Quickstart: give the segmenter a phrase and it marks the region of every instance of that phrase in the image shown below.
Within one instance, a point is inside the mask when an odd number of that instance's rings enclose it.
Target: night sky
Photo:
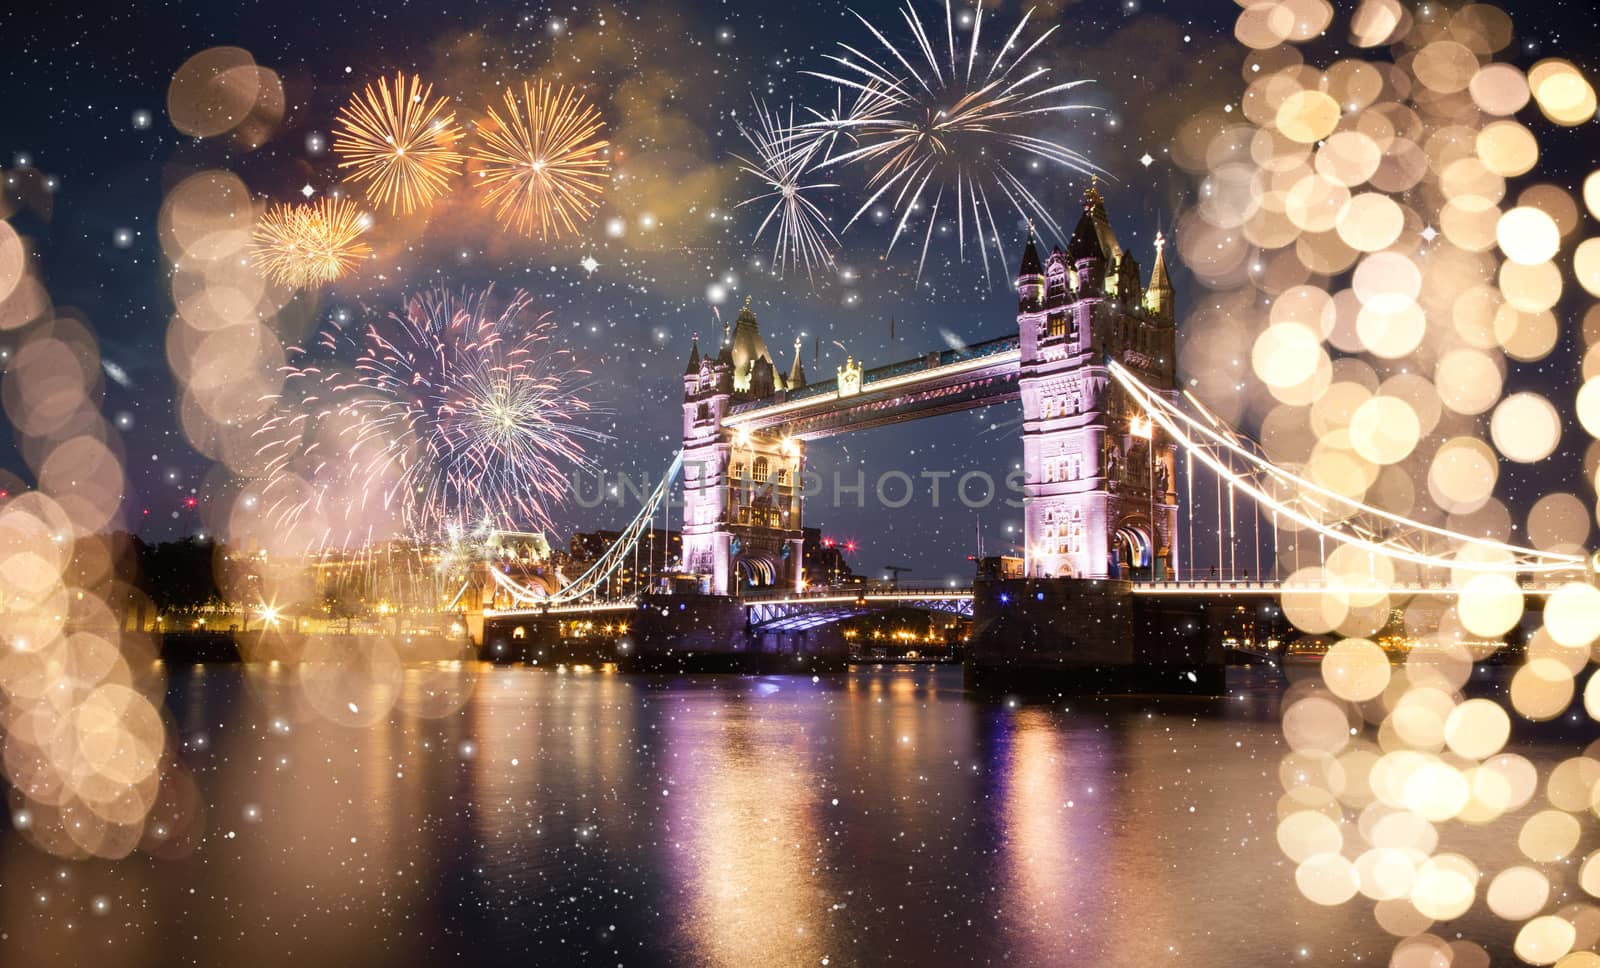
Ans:
[[[760,189],[733,160],[755,96],[775,107],[832,105],[831,86],[801,72],[824,69],[840,41],[866,46],[872,40],[844,3],[629,3],[625,4],[393,3],[354,7],[281,0],[243,4],[11,5],[0,14],[0,167],[30,186],[14,225],[34,241],[43,278],[59,311],[71,306],[94,326],[107,367],[105,411],[124,432],[130,483],[127,523],[153,539],[205,528],[215,470],[179,432],[163,336],[173,309],[155,223],[164,193],[189,173],[212,166],[234,169],[260,198],[295,202],[303,185],[319,194],[338,185],[334,154],[311,147],[331,133],[337,109],[354,90],[395,69],[422,72],[466,120],[499,95],[498,85],[535,77],[579,85],[600,107],[621,157],[602,209],[575,237],[547,243],[506,234],[463,202],[424,217],[381,219],[371,236],[377,259],[287,315],[305,329],[392,308],[403,294],[434,283],[527,289],[559,321],[565,342],[595,375],[589,395],[611,440],[591,448],[597,464],[611,472],[659,473],[677,446],[683,366],[693,332],[712,344],[747,296],[784,370],[802,333],[807,371],[830,375],[847,352],[871,366],[1015,330],[1011,279],[1026,227],[1014,211],[999,226],[1015,236],[1015,251],[988,282],[974,249],[961,259],[954,239],[936,238],[918,281],[919,233],[884,256],[891,222],[867,217],[842,235],[841,272],[770,274],[771,236],[753,240],[763,209],[735,207]],[[1050,133],[1110,173],[1102,185],[1114,229],[1149,272],[1157,228],[1170,230],[1194,183],[1167,159],[1172,133],[1189,114],[1237,95],[1244,50],[1231,38],[1234,3],[1056,2],[1040,3],[1035,22],[1063,24],[1040,55],[1062,79],[1093,78],[1077,99],[1101,107],[1054,123]],[[818,473],[989,469],[999,479],[1020,459],[1019,408],[1010,405],[818,442],[809,451]],[[861,544],[860,568],[908,564],[921,579],[964,573],[980,525],[993,552],[1022,520],[1015,510],[932,509],[926,489],[904,510],[808,507],[808,523]],[[288,108],[268,140],[253,151],[217,138],[199,142],[174,129],[164,110],[171,75],[192,53],[222,44],[241,46],[282,77]],[[1517,26],[1516,64],[1556,52],[1593,71],[1595,11],[1586,3],[1508,6]],[[1593,124],[1546,139],[1544,177],[1574,190],[1599,153]],[[1070,232],[1086,179],[1060,168],[1037,173],[1033,186]],[[1574,387],[1574,365],[1567,338],[1551,358],[1516,372],[1507,386]],[[621,524],[630,514],[609,507],[602,512],[556,511],[566,531]],[[863,199],[858,177],[824,204],[837,228]],[[991,7],[985,38],[1001,40],[1025,8],[1007,0]],[[1579,479],[1582,453],[1575,431],[1552,459],[1558,478]],[[875,23],[900,26],[895,3],[856,4]],[[1195,296],[1187,275],[1174,266],[1180,314]],[[27,476],[7,444],[0,467]],[[923,16],[942,23],[943,7],[922,3]],[[617,218],[626,228],[619,238],[605,230]]]

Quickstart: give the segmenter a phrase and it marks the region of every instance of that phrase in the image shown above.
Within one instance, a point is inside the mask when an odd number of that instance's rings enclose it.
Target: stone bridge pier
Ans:
[[[831,624],[803,630],[766,631],[752,625],[749,608],[735,598],[720,596],[652,596],[645,598],[631,620],[629,633],[618,645],[618,664],[623,670],[670,673],[719,672],[770,673],[806,673],[843,671],[849,663],[848,645],[837,625]]]
[[[1225,691],[1225,665],[1219,608],[1232,607],[1205,600],[1135,595],[1133,583],[1124,580],[1018,579],[979,582],[974,591],[974,633],[967,652],[965,671],[968,685],[985,691],[1071,694],[1130,693],[1222,695]]]

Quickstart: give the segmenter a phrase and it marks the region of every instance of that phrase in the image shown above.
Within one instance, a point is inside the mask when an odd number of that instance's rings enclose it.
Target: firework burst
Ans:
[[[554,87],[542,81],[523,85],[520,100],[510,87],[504,92],[504,117],[492,106],[487,109],[488,121],[480,127],[482,142],[474,151],[476,182],[483,193],[483,205],[494,207],[497,220],[507,229],[531,236],[536,230],[541,239],[577,231],[577,223],[587,220],[598,207],[609,165],[604,153],[609,143],[597,137],[603,127],[600,115],[574,88]]]
[[[353,95],[339,115],[340,128],[332,146],[340,158],[339,169],[352,169],[345,180],[363,186],[369,200],[376,206],[388,206],[395,214],[425,208],[450,189],[450,179],[460,173],[463,156],[453,149],[463,132],[454,122],[454,114],[445,111],[447,98],[431,98],[432,85],[424,85],[420,76],[412,76],[408,83],[404,73],[398,73],[392,91],[385,78],[380,78],[376,89],[369,84],[360,95]]]
[[[753,155],[735,155],[742,170],[763,182],[768,191],[739,203],[739,207],[771,203],[754,237],[758,242],[770,224],[774,229],[773,268],[781,274],[793,266],[803,266],[809,278],[816,267],[834,265],[830,244],[836,247],[838,241],[823,213],[806,193],[839,187],[831,183],[806,183],[808,177],[833,140],[826,132],[805,131],[795,126],[792,105],[787,125],[757,100],[756,107],[757,127],[741,127],[741,132],[753,149]]]
[[[337,280],[370,254],[372,249],[361,239],[371,222],[354,202],[326,197],[313,203],[298,205],[277,204],[269,207],[257,221],[252,234],[251,258],[254,265],[275,282],[293,288],[323,284]]]
[[[1018,172],[1019,165],[1042,160],[1088,174],[1095,168],[1085,155],[1032,131],[1042,117],[1093,108],[1062,100],[1063,95],[1088,81],[1052,81],[1048,67],[1021,67],[1058,28],[1052,25],[1030,42],[1022,39],[1033,12],[1026,13],[993,56],[980,47],[983,6],[974,7],[970,38],[964,46],[956,41],[954,6],[947,0],[943,48],[909,2],[900,12],[914,40],[914,49],[903,51],[865,17],[855,15],[886,53],[875,56],[841,42],[842,53],[828,56],[835,69],[806,72],[856,94],[856,107],[849,114],[809,122],[805,127],[845,135],[852,146],[819,163],[819,167],[858,164],[869,168],[868,197],[845,225],[846,229],[881,202],[894,210],[898,218],[888,248],[891,252],[914,218],[925,217],[926,225],[918,267],[919,277],[941,212],[954,210],[959,248],[964,258],[969,226],[989,274],[989,248],[1004,257],[992,204],[1010,204],[1022,218],[1034,219],[1060,236],[1061,230]]]
[[[547,315],[533,315],[527,294],[520,292],[498,309],[492,290],[456,293],[436,288],[411,297],[403,312],[386,316],[355,332],[329,331],[322,337],[319,354],[303,354],[288,368],[279,406],[257,432],[265,477],[263,505],[272,522],[288,530],[312,528],[308,536],[321,544],[371,538],[371,520],[397,520],[407,536],[430,540],[477,528],[549,528],[549,510],[567,494],[568,474],[587,463],[582,443],[603,437],[576,422],[591,409],[580,393],[585,372],[574,367],[570,353],[550,346],[555,327]]]
[[[274,282],[293,289],[304,282],[309,261],[309,251],[302,242],[303,232],[302,220],[294,205],[276,204],[268,207],[256,221],[252,234],[251,257],[252,264]]]

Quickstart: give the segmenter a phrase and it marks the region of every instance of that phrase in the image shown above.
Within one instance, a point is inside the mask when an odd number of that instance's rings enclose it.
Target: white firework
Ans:
[[[1053,81],[1048,66],[1021,67],[1060,26],[1052,26],[1027,43],[1021,39],[1034,11],[1026,13],[994,55],[980,48],[983,8],[975,6],[970,38],[964,49],[956,42],[954,6],[946,0],[946,49],[942,51],[909,1],[900,12],[916,44],[908,56],[860,13],[854,14],[886,52],[876,57],[842,42],[843,53],[827,56],[837,67],[830,71],[805,72],[858,94],[856,108],[843,117],[820,118],[803,127],[847,135],[853,147],[818,162],[820,168],[859,163],[872,169],[867,185],[870,195],[844,226],[843,232],[882,201],[898,215],[887,251],[892,251],[914,217],[926,213],[927,225],[918,266],[920,276],[935,229],[948,201],[955,210],[959,250],[964,259],[969,220],[988,276],[990,245],[1003,262],[1004,254],[991,203],[1010,203],[1022,218],[1037,221],[1061,237],[1061,229],[1016,168],[1040,159],[1085,174],[1099,171],[1084,154],[1034,131],[1040,117],[1095,108],[1061,98],[1089,80]]]
[[[793,105],[786,125],[760,101],[755,102],[756,127],[739,126],[742,134],[754,150],[750,156],[735,154],[741,170],[764,182],[766,192],[741,202],[737,207],[770,203],[770,207],[754,238],[759,241],[770,225],[774,228],[773,268],[781,274],[794,266],[803,266],[810,279],[817,267],[832,267],[834,260],[831,247],[839,243],[822,211],[806,194],[839,187],[833,183],[806,183],[807,178],[825,156],[835,137],[828,133],[795,126]]]

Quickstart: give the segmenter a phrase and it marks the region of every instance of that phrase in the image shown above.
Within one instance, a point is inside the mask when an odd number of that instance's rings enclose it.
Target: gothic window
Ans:
[[[1064,295],[1067,285],[1067,280],[1064,272],[1058,266],[1052,266],[1052,270],[1048,278],[1048,290],[1051,295]]]
[[[753,468],[753,480],[758,484],[764,484],[768,481],[769,475],[769,470],[767,458],[763,457],[759,457],[754,461]]]
[[[1047,335],[1050,337],[1060,337],[1065,335],[1067,326],[1065,313],[1053,313],[1048,318],[1048,330]]]
[[[709,405],[706,403],[702,403],[698,405],[697,419],[703,421],[709,419],[710,415]]]
[[[1076,507],[1068,510],[1065,532],[1065,552],[1074,554],[1083,552],[1084,547],[1084,528],[1081,510]]]
[[[1060,554],[1066,551],[1065,541],[1066,533],[1063,519],[1058,519],[1054,510],[1046,511],[1045,520],[1044,546],[1054,554]]]

